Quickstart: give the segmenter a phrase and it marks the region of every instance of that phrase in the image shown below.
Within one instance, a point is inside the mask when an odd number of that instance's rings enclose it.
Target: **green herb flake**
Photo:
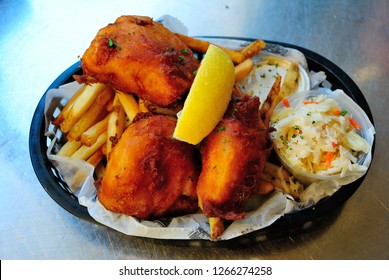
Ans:
[[[113,40],[110,38],[108,40],[108,47],[112,49],[116,48],[117,47]]]
[[[266,78],[266,74],[264,73],[259,76],[262,78]]]
[[[346,110],[341,110],[340,114],[343,116],[344,116],[349,112]]]
[[[188,50],[185,49],[181,49],[181,52],[183,55],[187,55],[188,54]]]
[[[289,144],[287,140],[282,136],[284,135],[282,135],[279,137],[282,142],[286,145],[288,146]]]

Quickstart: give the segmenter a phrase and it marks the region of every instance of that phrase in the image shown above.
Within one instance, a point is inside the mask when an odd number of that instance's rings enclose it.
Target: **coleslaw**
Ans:
[[[357,122],[346,108],[341,108],[337,101],[323,94],[311,96],[301,101],[293,107],[289,104],[287,99],[283,100],[284,106],[274,112],[272,119],[272,126],[277,130],[271,134],[277,152],[289,162],[293,167],[312,174],[327,176],[339,174],[341,177],[350,171],[366,171],[366,166],[358,164],[358,160],[361,155],[370,151],[370,144],[360,135],[361,125]]]

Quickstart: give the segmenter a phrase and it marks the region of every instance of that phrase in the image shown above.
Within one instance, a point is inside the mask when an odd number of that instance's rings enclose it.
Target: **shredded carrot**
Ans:
[[[305,101],[302,103],[306,105],[311,104],[318,104],[321,102],[311,101]]]
[[[339,108],[337,108],[333,110],[333,112],[336,116],[340,116],[341,114],[341,112]]]
[[[283,103],[285,107],[289,108],[290,106],[290,104],[287,98],[283,98],[285,99],[282,99],[282,103]]]
[[[338,145],[334,142],[331,142],[333,148],[334,146],[334,148]]]
[[[361,125],[351,117],[348,118],[350,123],[354,128],[359,129],[361,128]]]
[[[331,166],[332,161],[334,154],[334,152],[327,152],[326,157],[325,167],[328,168]]]

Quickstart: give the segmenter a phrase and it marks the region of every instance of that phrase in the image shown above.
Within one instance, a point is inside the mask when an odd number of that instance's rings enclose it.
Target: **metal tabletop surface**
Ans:
[[[388,125],[389,87],[389,30],[389,1],[346,0],[330,1],[251,1],[247,0],[187,1],[166,0],[142,1],[101,1],[86,1],[0,0],[0,215],[0,259],[389,259],[389,179],[388,173],[389,147],[386,139],[389,135]],[[127,236],[109,228],[82,220],[67,212],[52,200],[39,183],[31,164],[29,152],[29,131],[33,114],[40,99],[50,84],[66,69],[78,60],[99,29],[122,15],[146,15],[156,19],[165,14],[169,14],[180,19],[188,27],[189,35],[226,36],[256,38],[284,42],[300,46],[320,54],[336,64],[351,77],[364,94],[372,112],[376,130],[375,155],[370,169],[361,186],[345,203],[309,229],[290,232],[281,232],[264,240],[259,240],[243,245],[208,243],[195,246],[179,241],[158,240]]]

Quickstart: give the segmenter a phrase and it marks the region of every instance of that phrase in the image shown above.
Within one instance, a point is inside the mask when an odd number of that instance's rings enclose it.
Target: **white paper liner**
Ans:
[[[194,239],[211,240],[208,218],[203,213],[198,213],[174,218],[151,221],[140,220],[133,217],[108,211],[100,203],[97,198],[93,175],[94,167],[84,161],[55,155],[59,147],[57,143],[63,135],[49,122],[56,110],[61,109],[64,103],[81,87],[76,81],[62,86],[58,89],[52,89],[47,92],[45,108],[46,124],[46,136],[52,140],[47,152],[47,156],[58,170],[68,185],[78,198],[81,205],[87,207],[89,214],[97,221],[127,235],[161,239]],[[290,196],[276,190],[262,201],[256,203],[253,210],[247,212],[246,218],[232,222],[226,229],[219,240],[228,240],[269,226],[285,214],[313,205],[322,198],[332,195],[341,185],[336,182],[328,182],[324,185],[313,184],[301,194],[302,202],[296,202]],[[311,83],[316,86],[322,83],[325,79],[325,73],[310,73]],[[315,82],[312,83],[312,77]]]
[[[200,239],[211,240],[208,219],[204,214],[199,213],[178,217],[171,219],[162,219],[154,221],[139,220],[133,217],[112,212],[105,209],[98,200],[93,175],[94,170],[93,166],[84,161],[55,155],[59,148],[58,144],[62,135],[57,132],[55,127],[50,124],[50,117],[57,107],[62,107],[63,99],[68,100],[75,93],[80,86],[76,81],[62,86],[58,89],[52,89],[47,92],[46,101],[45,112],[47,127],[46,136],[50,136],[52,139],[47,152],[48,157],[59,172],[69,187],[79,199],[79,203],[87,208],[90,215],[97,221],[105,225],[128,235],[165,239]],[[284,194],[277,191],[267,197],[260,207],[252,211],[248,212],[245,219],[235,221],[227,227],[220,240],[227,240],[269,226],[286,213],[298,209],[295,205],[291,204],[291,200]],[[260,202],[254,202],[255,205]]]
[[[172,32],[181,34],[186,35],[188,34],[188,30],[186,26],[178,19],[170,15],[164,15],[159,18],[159,19],[155,20],[163,25]]]

